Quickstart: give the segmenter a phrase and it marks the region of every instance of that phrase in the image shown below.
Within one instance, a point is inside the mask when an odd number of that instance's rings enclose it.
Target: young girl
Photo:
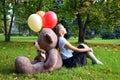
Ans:
[[[92,48],[90,48],[86,45],[85,44],[81,44],[77,47],[75,47],[67,41],[64,37],[64,36],[67,32],[63,25],[62,24],[58,24],[54,29],[54,30],[58,37],[58,46],[60,50],[61,55],[63,60],[63,65],[67,67],[74,67],[78,65],[82,66],[86,64],[87,63],[86,58],[87,57],[89,57],[92,61],[93,64],[104,64],[100,61],[94,56]]]

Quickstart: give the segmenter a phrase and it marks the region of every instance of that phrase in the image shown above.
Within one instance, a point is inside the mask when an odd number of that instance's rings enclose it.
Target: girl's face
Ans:
[[[62,33],[60,34],[65,35],[67,32],[63,25],[60,25],[59,29],[59,33]]]

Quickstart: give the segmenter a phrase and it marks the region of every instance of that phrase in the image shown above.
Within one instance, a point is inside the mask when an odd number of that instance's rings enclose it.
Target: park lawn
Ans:
[[[11,36],[11,40],[9,41],[13,41],[14,43],[14,41],[21,42],[32,42],[37,40],[37,36]],[[4,41],[5,39],[4,35],[2,34],[0,34],[0,41]]]
[[[85,40],[85,43],[91,43],[104,44],[120,44],[120,39],[105,39],[97,38],[93,38],[95,39]],[[32,42],[37,40],[37,36],[11,36],[11,41],[12,41],[15,42],[13,41],[22,42]],[[68,39],[71,43],[75,43],[78,42],[78,38],[70,37],[70,39]],[[0,34],[0,41],[4,41],[5,39],[3,34]]]
[[[98,38],[94,38],[92,39],[85,40],[86,43],[101,44],[120,44],[120,39],[104,39]],[[75,43],[73,42],[78,42],[78,38],[71,37],[69,40],[69,41]]]
[[[12,42],[3,42],[4,38],[3,36],[0,36],[0,72],[0,80],[120,80],[120,68],[119,70],[120,65],[119,64],[120,60],[119,55],[120,57],[120,44],[119,40],[114,40],[116,41],[110,40],[111,41],[110,43],[104,42],[105,41],[99,39],[93,40],[95,39],[86,41],[94,50],[94,53],[97,57],[99,59],[105,64],[103,65],[92,65],[90,60],[88,58],[88,63],[86,66],[82,67],[78,67],[70,69],[63,67],[61,69],[52,71],[52,72],[43,73],[33,74],[21,74],[16,72],[14,65],[15,58],[18,56],[25,56],[29,58],[32,61],[36,54],[36,51],[34,47],[33,46],[33,42],[36,41],[37,37],[16,37],[12,36],[11,41]],[[77,46],[79,44],[76,44],[77,40],[72,38],[68,40]],[[95,41],[97,42],[93,43],[91,43]],[[99,41],[102,42],[100,44]],[[96,45],[91,45],[94,44]],[[95,40],[99,40],[97,41]],[[112,43],[113,42],[115,43]],[[106,45],[103,45],[104,44]]]

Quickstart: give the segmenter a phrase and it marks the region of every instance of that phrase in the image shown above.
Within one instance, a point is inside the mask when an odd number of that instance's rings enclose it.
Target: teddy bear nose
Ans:
[[[35,42],[32,44],[35,45]]]

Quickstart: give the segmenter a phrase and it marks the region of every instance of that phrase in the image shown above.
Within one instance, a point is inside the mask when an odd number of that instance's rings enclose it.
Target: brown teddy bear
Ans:
[[[34,61],[33,62],[29,62],[31,61],[26,57],[22,56],[17,57],[15,61],[15,67],[18,72],[23,73],[31,73],[46,72],[51,71],[55,69],[58,69],[62,67],[62,60],[60,55],[56,48],[55,48],[57,44],[57,37],[55,33],[54,33],[52,29],[48,28],[43,28],[43,29],[40,34],[37,41],[35,43],[35,48],[37,49],[38,55],[36,56]]]

